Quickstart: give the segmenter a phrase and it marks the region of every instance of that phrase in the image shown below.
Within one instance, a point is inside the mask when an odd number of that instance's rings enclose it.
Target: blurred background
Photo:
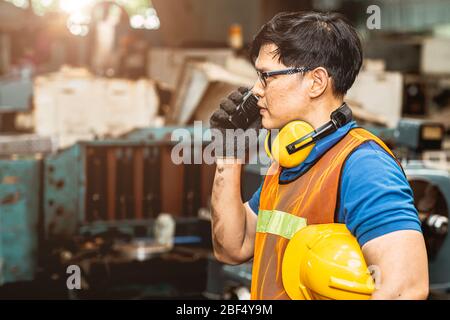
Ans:
[[[208,138],[194,133],[194,120],[203,121],[205,133],[209,117],[222,98],[240,85],[252,86],[257,77],[247,53],[249,43],[260,27],[278,12],[308,10],[342,12],[357,28],[364,46],[364,66],[346,99],[359,123],[381,137],[401,160],[414,192],[415,203],[420,215],[430,262],[430,299],[448,299],[450,295],[450,241],[447,235],[450,193],[450,0],[304,0],[152,0],[108,1],[86,0],[0,0],[0,298],[117,299],[248,299],[252,262],[237,266],[223,265],[215,260],[211,250],[210,197],[215,167],[210,164],[174,164],[170,158],[172,147],[171,134],[175,128],[184,128],[193,141],[191,157],[202,152]],[[246,201],[261,183],[260,164],[244,167],[242,183],[242,196]],[[79,268],[79,278],[71,278],[71,265]]]

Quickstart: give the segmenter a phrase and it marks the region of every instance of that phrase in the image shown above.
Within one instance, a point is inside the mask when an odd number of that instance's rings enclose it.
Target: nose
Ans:
[[[260,80],[258,79],[257,79],[252,88],[251,91],[260,98],[262,98],[264,95],[264,88]]]

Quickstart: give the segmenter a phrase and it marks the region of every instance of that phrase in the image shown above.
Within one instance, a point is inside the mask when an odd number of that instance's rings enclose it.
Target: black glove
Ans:
[[[223,138],[222,153],[216,154],[216,156],[224,156],[237,158],[241,158],[247,154],[250,145],[257,144],[257,141],[249,141],[250,137],[257,137],[261,128],[261,117],[259,116],[245,131],[241,129],[236,129],[229,119],[231,115],[235,112],[237,107],[242,101],[244,95],[250,90],[245,87],[239,87],[238,89],[230,93],[227,98],[222,100],[220,104],[220,108],[213,113],[210,119],[210,125],[211,129],[219,130]],[[245,145],[239,144],[238,136],[245,133],[246,137]],[[231,136],[232,130],[225,130],[227,129],[233,129],[235,134]],[[253,133],[249,132],[253,130]]]

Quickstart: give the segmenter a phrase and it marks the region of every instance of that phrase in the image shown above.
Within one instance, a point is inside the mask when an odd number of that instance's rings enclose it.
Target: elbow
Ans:
[[[429,290],[428,286],[418,286],[414,288],[412,288],[401,293],[399,298],[401,299],[410,300],[425,300],[427,299],[429,294]]]
[[[409,296],[409,298],[407,299],[414,300],[425,300],[428,298],[429,294],[429,289],[428,285],[424,286],[418,287],[417,288],[410,290],[412,291],[408,294]]]
[[[244,262],[245,262],[239,255],[231,253],[227,253],[219,252],[218,250],[214,249],[214,255],[215,259],[224,264],[233,265],[238,265],[243,263]]]
[[[426,300],[429,295],[429,289],[428,284],[420,284],[422,285],[417,285],[404,290],[385,290],[381,289],[374,292],[371,299],[380,300]]]
[[[424,275],[421,280],[416,280],[414,285],[412,285],[407,289],[409,290],[405,290],[405,299],[416,300],[425,300],[428,298],[429,294],[429,288],[428,273],[426,276]]]

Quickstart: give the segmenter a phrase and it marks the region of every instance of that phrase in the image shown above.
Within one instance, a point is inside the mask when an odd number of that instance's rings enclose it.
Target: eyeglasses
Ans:
[[[259,79],[265,88],[267,85],[267,78],[274,76],[281,75],[288,75],[298,73],[303,73],[311,70],[310,68],[306,67],[298,67],[296,68],[291,68],[280,70],[272,71],[268,71],[264,72],[258,71],[257,72]]]

